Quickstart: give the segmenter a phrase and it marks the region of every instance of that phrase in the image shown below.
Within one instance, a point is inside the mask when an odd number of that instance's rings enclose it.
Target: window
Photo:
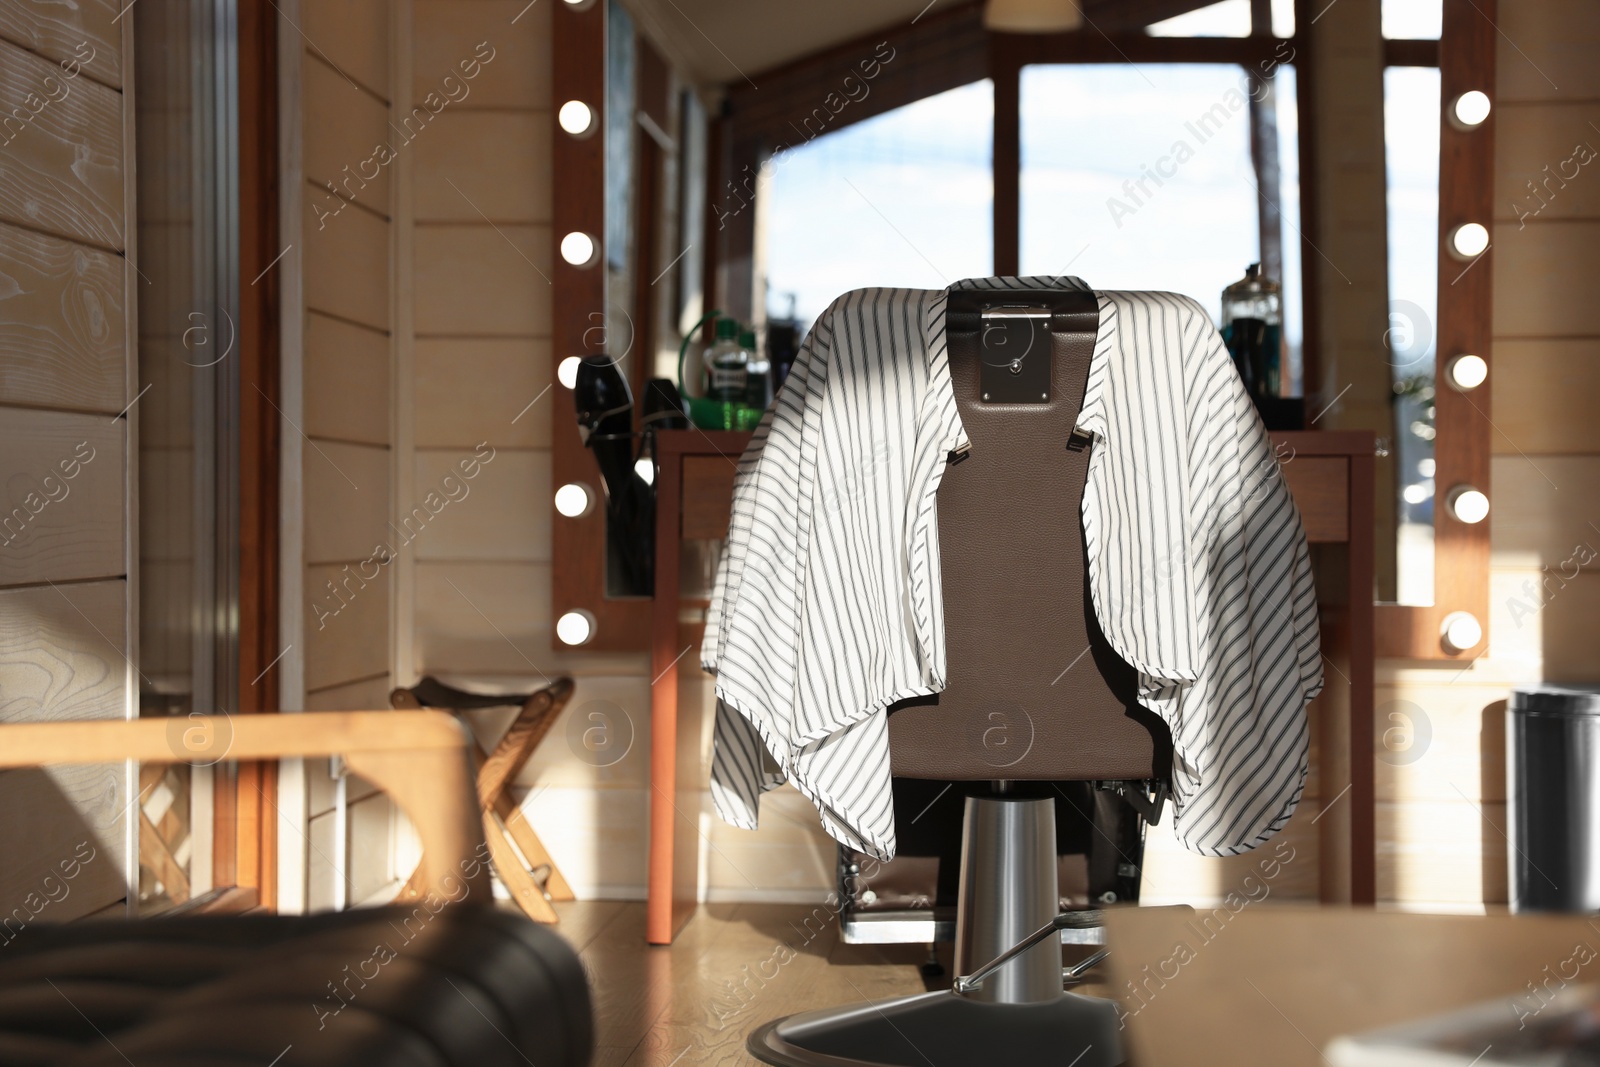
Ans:
[[[1290,349],[1291,383],[1296,385],[1301,341],[1296,121],[1292,70],[1280,68],[1269,96],[1258,81],[1254,90],[1276,127],[1277,181],[1270,180],[1264,197],[1283,217],[1268,209],[1269,225],[1278,228],[1263,241],[1258,165],[1251,146],[1252,84],[1236,64],[1056,64],[1024,67],[1021,80],[1021,212],[1020,267],[1023,274],[1075,274],[1099,289],[1165,289],[1194,297],[1218,320],[1221,289],[1242,277],[1248,264],[1261,261],[1285,289],[1285,327]]]
[[[993,96],[991,83],[984,80],[924,99],[777,153],[764,165],[763,212],[769,309],[809,323],[841,293],[868,285],[940,289],[964,277],[987,276],[992,272],[993,185],[991,167]]]
[[[1383,0],[1381,11],[1382,36],[1388,39],[1420,39],[1437,40],[1441,38],[1443,5],[1441,0]]]
[[[1224,0],[1147,26],[1146,33],[1152,36],[1175,37],[1246,37],[1252,32],[1252,17],[1250,0]]]

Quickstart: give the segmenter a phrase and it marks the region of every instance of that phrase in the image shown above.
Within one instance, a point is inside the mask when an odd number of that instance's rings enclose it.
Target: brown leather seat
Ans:
[[[255,1064],[336,1065],[370,1064],[397,1067],[574,1067],[589,1063],[594,1040],[589,990],[579,958],[558,935],[517,915],[481,907],[447,906],[434,915],[419,905],[302,916],[249,915],[92,922],[24,929],[0,952],[0,1064],[65,1067]]]
[[[1087,568],[1080,509],[1091,450],[1068,446],[1082,401],[1098,323],[1097,299],[1091,292],[952,290],[949,297],[946,332],[955,397],[971,447],[965,458],[948,465],[937,495],[948,678],[942,693],[894,706],[888,720],[893,774],[900,777],[951,780],[1145,780],[1163,777],[1170,744],[1164,723],[1136,703],[1137,673],[1112,650],[1099,630],[1085,583]],[[1042,306],[1052,311],[1048,331],[1038,322],[1030,342],[1050,349],[1049,401],[987,404],[983,399],[983,364],[1001,365],[1016,353],[1015,339],[1003,360],[999,343],[983,341],[980,310],[997,304]]]

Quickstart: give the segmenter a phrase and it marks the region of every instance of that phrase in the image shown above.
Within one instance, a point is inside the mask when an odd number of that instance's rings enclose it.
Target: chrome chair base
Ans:
[[[1113,1002],[1066,993],[1053,1000],[1030,1003],[1001,1003],[977,1001],[946,991],[803,1013],[764,1024],[750,1035],[746,1046],[754,1058],[777,1067],[903,1067],[990,1067],[995,1064],[1071,1064],[1075,1067],[1114,1067],[1124,1061],[1116,1006]]]
[[[767,1023],[751,1034],[746,1045],[754,1057],[776,1067],[987,1067],[994,1064],[1062,1064],[1074,1067],[1112,1067],[1123,1062],[1116,1003],[1065,992],[1059,936],[1040,937],[1057,923],[1056,842],[1053,800],[1006,794],[967,798],[965,811],[954,967],[966,992],[944,991],[802,1013]]]

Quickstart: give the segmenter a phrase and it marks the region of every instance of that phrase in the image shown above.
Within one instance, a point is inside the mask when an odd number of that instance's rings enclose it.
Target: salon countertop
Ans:
[[[1222,1063],[1235,1067],[1322,1067],[1321,1050],[1334,1037],[1401,1023],[1498,997],[1524,995],[1571,962],[1577,945],[1600,946],[1600,925],[1583,916],[1441,915],[1367,909],[1278,905],[1270,901],[1270,882],[1263,878],[1252,883],[1256,888],[1215,909],[1122,908],[1107,913],[1108,966],[1113,990],[1122,1002],[1135,1067],[1197,1067]],[[1575,980],[1595,980],[1600,968]]]

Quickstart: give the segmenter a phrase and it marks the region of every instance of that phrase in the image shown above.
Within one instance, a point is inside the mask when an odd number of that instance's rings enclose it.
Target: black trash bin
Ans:
[[[1545,685],[1514,690],[1507,705],[1506,737],[1510,901],[1513,912],[1547,911],[1588,913],[1600,911],[1600,686]]]

